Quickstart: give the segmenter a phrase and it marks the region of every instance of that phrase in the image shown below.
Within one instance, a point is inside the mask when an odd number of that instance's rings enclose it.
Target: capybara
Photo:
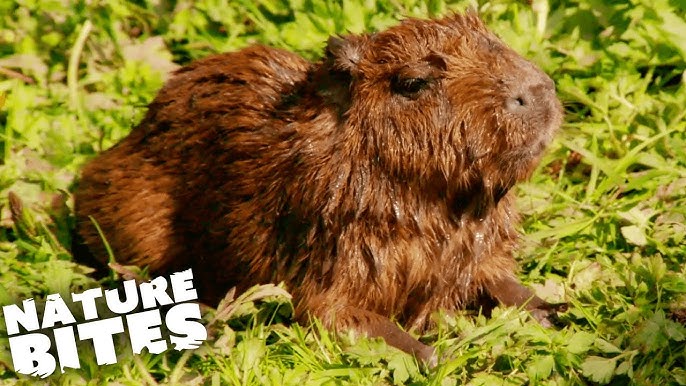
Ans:
[[[257,284],[284,282],[293,296],[296,318],[302,321],[313,315],[333,330],[352,329],[368,336],[381,336],[390,344],[435,364],[435,351],[398,327],[424,329],[433,311],[462,309],[484,295],[505,305],[525,305],[544,323],[552,308],[518,281],[513,253],[519,238],[512,186],[530,175],[563,118],[553,80],[490,33],[474,11],[433,20],[409,19],[382,32],[329,38],[323,59],[314,63],[281,49],[256,46],[200,59],[176,71],[149,106],[146,117],[126,138],[85,165],[75,196],[78,233],[92,255],[104,262],[108,258],[103,242],[90,217],[98,222],[119,263],[147,266],[159,275],[192,267],[201,300],[215,305],[232,286],[241,291]]]

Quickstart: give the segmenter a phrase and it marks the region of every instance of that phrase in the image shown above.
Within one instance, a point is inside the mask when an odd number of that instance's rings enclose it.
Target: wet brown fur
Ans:
[[[513,251],[516,247],[518,218],[509,188],[529,176],[561,120],[561,110],[550,79],[488,32],[474,12],[435,20],[410,19],[382,33],[330,39],[324,60],[314,64],[283,50],[258,46],[200,59],[177,71],[150,105],[146,117],[126,138],[85,166],[75,200],[79,233],[94,256],[106,260],[103,242],[87,216],[97,220],[120,263],[149,265],[153,272],[162,273],[193,267],[201,299],[214,304],[234,285],[240,291],[261,283],[285,282],[294,297],[296,313],[301,320],[311,313],[336,328],[354,328],[373,336],[383,336],[391,344],[430,361],[432,351],[399,329],[388,319],[393,318],[408,328],[424,329],[433,311],[459,309],[485,293],[507,305],[529,304],[529,309],[545,309],[545,303],[516,281]],[[519,92],[531,96],[523,109],[513,99]],[[425,87],[415,93],[407,84],[420,78]]]

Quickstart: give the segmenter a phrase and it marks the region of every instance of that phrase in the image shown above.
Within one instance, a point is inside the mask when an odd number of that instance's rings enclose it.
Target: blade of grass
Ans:
[[[85,119],[83,107],[78,95],[78,70],[80,59],[86,40],[92,29],[93,25],[90,20],[86,20],[81,27],[79,34],[73,46],[69,59],[67,73],[67,84],[69,92],[70,104],[72,108],[76,111],[79,121],[83,124]]]

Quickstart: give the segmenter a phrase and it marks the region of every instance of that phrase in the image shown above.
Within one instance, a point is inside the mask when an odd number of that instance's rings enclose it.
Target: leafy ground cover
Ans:
[[[437,316],[438,328],[423,339],[438,347],[444,359],[436,369],[427,372],[410,357],[375,340],[335,339],[319,327],[290,325],[288,295],[278,287],[257,288],[205,314],[212,336],[201,349],[191,352],[133,356],[123,340],[118,346],[119,364],[98,367],[87,342],[80,346],[81,369],[55,374],[43,382],[54,384],[422,384],[441,385],[686,384],[686,17],[684,0],[560,0],[527,2],[496,0],[476,4],[487,24],[520,53],[536,62],[554,78],[566,111],[566,123],[532,180],[518,187],[519,206],[524,216],[520,277],[548,299],[569,301],[569,310],[561,316],[562,328],[543,329],[520,309],[498,308],[490,318],[471,314]],[[0,2],[0,305],[53,293],[67,294],[98,286],[116,286],[115,276],[97,281],[88,275],[89,268],[73,263],[69,249],[73,216],[70,189],[82,163],[123,137],[138,120],[171,69],[207,54],[236,49],[257,42],[291,49],[316,60],[329,34],[381,30],[405,16],[435,16],[476,3],[471,1],[415,0],[277,0],[123,1],[16,0]],[[31,384],[37,380],[13,373],[4,322],[0,324],[0,383]],[[12,190],[24,204],[8,198]]]

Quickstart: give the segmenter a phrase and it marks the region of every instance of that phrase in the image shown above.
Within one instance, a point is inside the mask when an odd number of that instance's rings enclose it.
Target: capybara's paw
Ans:
[[[559,324],[558,313],[564,313],[568,308],[568,303],[558,303],[550,304],[552,303],[543,302],[543,303],[534,308],[529,310],[531,314],[543,327],[550,328],[554,326]]]

